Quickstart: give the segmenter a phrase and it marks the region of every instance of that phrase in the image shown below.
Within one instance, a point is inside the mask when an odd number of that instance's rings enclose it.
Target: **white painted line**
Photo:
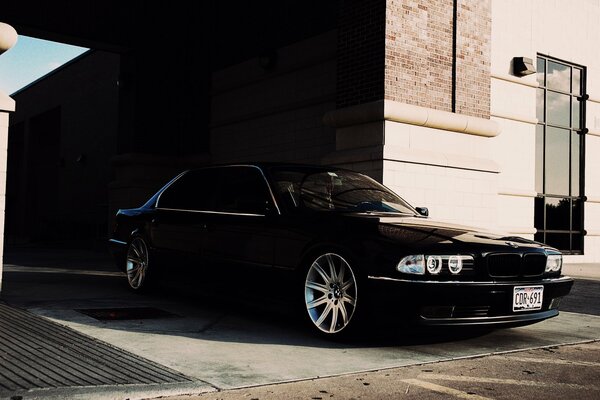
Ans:
[[[456,382],[481,383],[488,383],[539,387],[547,387],[550,383],[536,381],[508,379],[488,378],[465,376],[458,376],[439,374],[421,374],[417,378],[432,380],[440,380]],[[594,390],[600,390],[600,386],[588,385],[584,385],[556,382],[552,382],[550,385],[573,389]]]
[[[406,379],[402,381],[408,384],[416,386],[432,391],[453,396],[458,398],[472,400],[491,400],[490,398],[468,393],[466,392],[443,386],[423,381],[416,379]]]
[[[523,357],[491,356],[490,358],[497,359],[503,359],[507,361],[517,361],[529,363],[538,363],[549,364],[566,365],[583,366],[592,367],[600,367],[600,363],[598,362],[578,361],[574,361],[558,359],[531,358]]]
[[[125,275],[124,273],[117,271],[100,271],[90,270],[68,269],[63,268],[43,267],[33,267],[12,265],[8,264],[9,265],[4,265],[4,272],[12,272],[35,273],[47,273],[68,274],[81,275],[104,276],[111,276],[120,277]]]

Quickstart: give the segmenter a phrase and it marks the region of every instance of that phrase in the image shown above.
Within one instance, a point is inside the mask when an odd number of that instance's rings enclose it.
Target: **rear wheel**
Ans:
[[[341,255],[334,253],[324,253],[315,258],[307,268],[304,283],[304,304],[312,325],[321,333],[329,337],[337,337],[348,331],[349,326],[354,325],[358,298],[357,276],[355,270]]]
[[[145,240],[142,237],[136,236],[131,241],[128,248],[126,262],[126,273],[129,286],[132,290],[138,291],[142,291],[148,288],[148,278],[149,256],[148,247]]]

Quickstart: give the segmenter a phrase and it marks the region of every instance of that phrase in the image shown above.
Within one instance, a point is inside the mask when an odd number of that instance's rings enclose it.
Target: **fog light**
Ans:
[[[439,274],[442,268],[442,257],[438,256],[428,256],[427,259],[427,270],[430,274],[434,275]]]
[[[449,271],[453,274],[458,274],[461,272],[462,268],[462,258],[458,256],[451,256],[448,261],[448,267]]]
[[[557,309],[559,306],[561,301],[561,297],[556,297],[558,298],[553,298],[550,303],[549,308],[550,309]]]

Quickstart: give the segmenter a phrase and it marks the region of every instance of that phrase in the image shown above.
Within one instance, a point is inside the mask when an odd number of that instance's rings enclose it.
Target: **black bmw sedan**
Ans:
[[[569,293],[574,280],[561,275],[562,256],[559,251],[543,244],[517,237],[507,237],[463,226],[432,221],[424,208],[414,208],[396,194],[367,176],[347,170],[327,167],[260,163],[210,167],[183,172],[168,183],[139,208],[119,210],[110,244],[118,266],[125,272],[130,289],[141,291],[166,276],[190,277],[190,271],[200,276],[217,270],[233,277],[238,271],[259,270],[271,274],[284,272],[292,278],[282,289],[298,299],[303,316],[316,332],[333,337],[352,331],[366,315],[433,325],[515,326],[533,323],[558,315],[560,299]]]

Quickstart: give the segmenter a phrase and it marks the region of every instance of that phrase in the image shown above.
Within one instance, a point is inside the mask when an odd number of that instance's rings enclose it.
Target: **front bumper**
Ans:
[[[375,309],[387,308],[389,317],[389,307],[400,311],[398,316],[425,325],[458,326],[483,326],[502,327],[527,325],[558,315],[558,307],[561,298],[569,294],[574,280],[566,276],[530,281],[462,282],[427,281],[409,280],[370,276],[368,282],[370,297]],[[513,312],[512,307],[514,286],[539,285],[544,286],[543,299],[541,310]]]

